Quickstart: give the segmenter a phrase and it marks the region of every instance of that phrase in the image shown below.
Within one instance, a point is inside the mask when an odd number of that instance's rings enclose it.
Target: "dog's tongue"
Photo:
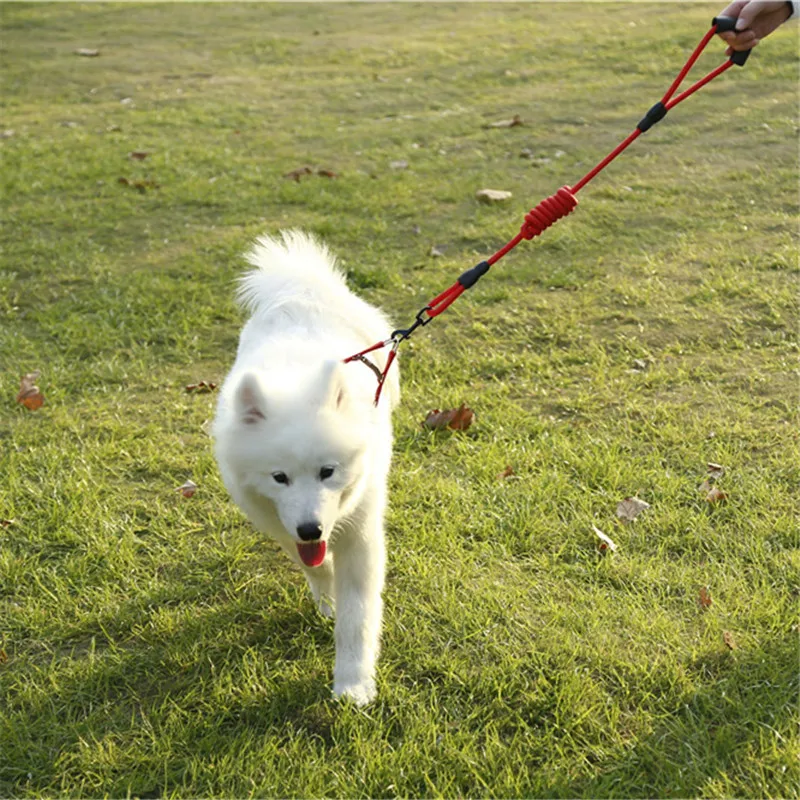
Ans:
[[[317,541],[317,542],[297,544],[297,549],[301,559],[306,566],[313,567],[319,566],[323,562],[326,552],[326,541]]]

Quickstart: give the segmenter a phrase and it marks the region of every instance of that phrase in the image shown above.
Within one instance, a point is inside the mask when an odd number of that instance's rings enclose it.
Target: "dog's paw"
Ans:
[[[375,682],[372,678],[358,683],[349,683],[339,682],[335,683],[333,690],[333,695],[338,699],[348,700],[354,702],[356,706],[362,707],[374,700],[377,694]]]

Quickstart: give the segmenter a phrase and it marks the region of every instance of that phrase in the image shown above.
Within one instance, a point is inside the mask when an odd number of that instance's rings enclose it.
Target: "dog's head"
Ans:
[[[257,372],[248,372],[241,377],[233,392],[232,405],[237,471],[248,489],[273,502],[280,520],[287,533],[296,541],[301,557],[310,566],[316,566],[324,558],[325,545],[338,519],[351,511],[357,501],[368,471],[367,454],[372,428],[372,409],[351,395],[342,363],[329,361],[307,374],[294,385],[269,386]]]

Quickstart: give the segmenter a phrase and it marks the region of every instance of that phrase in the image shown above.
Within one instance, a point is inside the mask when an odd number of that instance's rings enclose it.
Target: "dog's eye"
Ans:
[[[275,481],[280,484],[288,485],[289,481],[288,476],[283,472],[272,472],[272,476]]]
[[[320,480],[325,480],[331,477],[334,473],[334,467],[328,466],[324,466],[326,467],[322,467],[319,474]]]

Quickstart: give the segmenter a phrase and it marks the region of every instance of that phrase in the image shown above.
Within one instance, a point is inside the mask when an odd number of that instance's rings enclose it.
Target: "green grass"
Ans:
[[[385,628],[378,701],[363,712],[331,701],[332,625],[317,615],[300,575],[242,518],[219,483],[207,431],[215,396],[186,394],[185,384],[222,378],[233,359],[241,319],[231,289],[253,236],[292,225],[319,233],[342,257],[355,289],[405,323],[436,293],[515,234],[528,207],[579,177],[624,137],[669,84],[719,5],[102,5],[2,5],[2,140],[3,229],[0,280],[0,518],[15,520],[0,535],[0,796],[573,797],[798,797],[797,303],[797,27],[787,26],[757,48],[745,69],[730,71],[675,110],[583,191],[577,211],[533,242],[522,245],[402,351],[404,400],[397,414]],[[419,426],[427,411],[465,402],[476,410],[476,424],[464,434],[432,434]],[[20,375],[38,368],[47,404],[33,413],[14,403]],[[710,507],[699,490],[708,460],[724,464],[728,503]],[[652,506],[628,527],[615,518],[616,503],[633,494]],[[515,193],[506,206],[480,206],[473,194],[486,186]],[[303,165],[334,169],[338,178],[284,179],[283,174]],[[592,524],[613,536],[620,550],[605,559],[596,550]],[[527,124],[503,131],[482,126],[519,113]],[[189,477],[201,487],[190,501],[172,491]],[[699,69],[719,64],[723,48],[715,41]],[[121,177],[158,183],[142,192],[118,182]],[[697,591],[707,584],[714,604],[702,611]],[[518,155],[526,147],[545,160],[538,167]],[[98,47],[97,59],[73,55],[77,47]]]

